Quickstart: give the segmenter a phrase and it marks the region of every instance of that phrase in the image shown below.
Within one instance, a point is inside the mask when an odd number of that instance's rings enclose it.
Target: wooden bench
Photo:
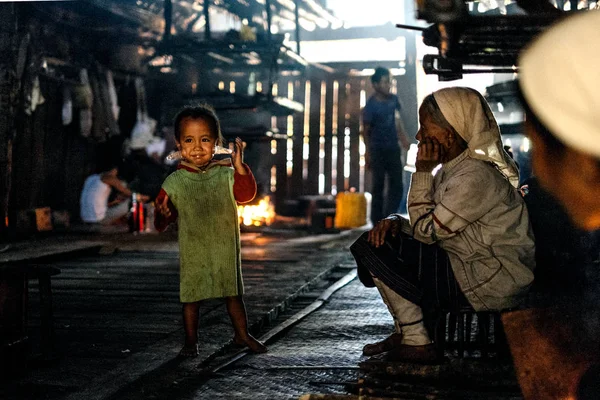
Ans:
[[[22,263],[17,262],[0,265],[0,284],[6,288],[6,293],[21,294],[22,298],[18,299],[14,295],[6,299],[0,299],[0,314],[2,319],[12,318],[14,321],[5,321],[1,325],[10,330],[16,330],[16,332],[3,332],[3,337],[10,337],[21,336],[26,339],[25,335],[28,316],[29,297],[28,292],[28,281],[35,278],[39,284],[40,307],[41,350],[43,358],[51,358],[54,351],[54,331],[51,284],[51,277],[60,273],[60,269],[49,265]],[[5,314],[1,312],[5,309],[10,310],[13,315]],[[0,343],[2,347],[7,343]],[[19,302],[21,304],[9,304]]]

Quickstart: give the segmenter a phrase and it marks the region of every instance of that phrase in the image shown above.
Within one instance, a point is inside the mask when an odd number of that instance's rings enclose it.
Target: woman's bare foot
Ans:
[[[185,358],[193,358],[199,355],[198,346],[197,344],[190,345],[186,344],[182,348],[179,353],[179,356]]]
[[[242,346],[246,346],[254,353],[258,354],[267,352],[267,347],[252,336],[248,335],[246,339],[236,336],[234,336],[233,342],[237,345]]]

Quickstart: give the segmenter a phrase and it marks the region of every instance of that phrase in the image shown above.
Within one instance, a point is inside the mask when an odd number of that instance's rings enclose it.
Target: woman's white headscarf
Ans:
[[[519,175],[515,162],[504,150],[499,128],[493,114],[486,101],[480,93],[472,89],[464,87],[453,87],[441,89],[432,94],[442,114],[448,122],[467,143],[470,157],[494,163],[514,187],[518,187]]]

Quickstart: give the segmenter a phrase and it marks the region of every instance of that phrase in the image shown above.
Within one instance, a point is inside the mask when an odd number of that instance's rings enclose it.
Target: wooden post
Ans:
[[[292,174],[289,195],[293,198],[295,198],[302,194],[303,188],[303,145],[304,123],[304,113],[307,113],[311,110],[305,109],[303,113],[298,113],[293,116],[294,120],[293,124],[294,128],[293,145],[293,161]],[[306,77],[303,74],[301,78],[295,82],[294,93],[294,99],[304,105]]]
[[[42,353],[49,358],[53,352],[54,340],[54,334],[52,304],[51,281],[50,274],[39,270],[38,275],[40,301],[41,331],[41,343]]]
[[[0,240],[8,235],[9,227],[9,207],[13,170],[13,145],[15,134],[15,121],[18,110],[21,77],[24,69],[26,52],[29,42],[28,35],[18,35],[18,13],[20,5],[12,3],[0,4],[0,25],[3,29],[0,33],[0,53],[5,54],[0,61],[0,85],[0,125],[0,194]]]
[[[204,0],[203,5],[203,12],[205,20],[205,40],[211,40],[211,36],[210,17],[209,12],[210,0]]]
[[[338,145],[337,170],[337,191],[342,192],[346,190],[344,172],[344,167],[345,151],[344,146],[346,122],[346,105],[348,96],[347,85],[347,80],[345,79],[339,81],[338,106],[338,127],[337,131]]]
[[[315,195],[318,194],[319,174],[319,142],[320,138],[319,134],[320,130],[320,102],[321,80],[314,77],[311,81],[310,104],[310,110],[307,110],[310,116],[309,129],[309,147],[308,170],[308,175],[305,188],[305,194]]]
[[[360,89],[361,91],[360,82],[353,78],[350,92],[348,106],[350,134],[350,187],[355,187],[358,191],[360,184],[360,160],[359,147],[360,125]]]
[[[276,204],[275,202],[276,211],[281,210],[288,195],[288,191],[286,165],[287,141],[286,139],[276,139],[276,145],[277,153],[274,159],[276,170],[276,190],[275,194]],[[289,79],[280,79],[279,82],[278,97],[287,97],[288,93],[288,83]],[[287,135],[287,116],[277,117],[277,128],[279,132]]]
[[[333,105],[333,81],[332,77],[328,77],[326,84],[325,116],[325,140],[324,149],[325,153],[324,158],[324,194],[331,194],[332,186],[332,124],[333,111],[332,113]]]
[[[296,48],[296,52],[299,56],[300,54],[300,33],[299,16],[299,12],[300,0],[295,0],[295,8],[294,12],[295,20],[295,32]]]
[[[267,19],[266,21],[267,25],[266,29],[267,37],[267,41],[270,42],[271,40],[271,33],[272,15],[271,4],[271,0],[266,0],[265,3],[266,13]]]
[[[164,42],[167,43],[169,42],[171,34],[172,20],[172,0],[165,0],[164,10],[165,28],[163,39]],[[207,2],[206,0],[205,2],[205,9],[207,10],[208,9]]]

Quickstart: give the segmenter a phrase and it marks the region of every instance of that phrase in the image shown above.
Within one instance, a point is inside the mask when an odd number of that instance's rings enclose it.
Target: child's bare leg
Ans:
[[[199,303],[195,302],[193,303],[183,303],[183,317],[185,336],[185,343],[180,352],[180,356],[187,357],[194,357],[198,355],[198,349],[197,345],[198,337]]]
[[[267,351],[267,347],[261,343],[248,332],[247,321],[247,317],[245,305],[242,296],[232,296],[230,297],[226,297],[226,302],[227,310],[231,319],[235,334],[234,335],[234,341],[236,344],[249,346],[250,350],[256,353],[263,353]]]

